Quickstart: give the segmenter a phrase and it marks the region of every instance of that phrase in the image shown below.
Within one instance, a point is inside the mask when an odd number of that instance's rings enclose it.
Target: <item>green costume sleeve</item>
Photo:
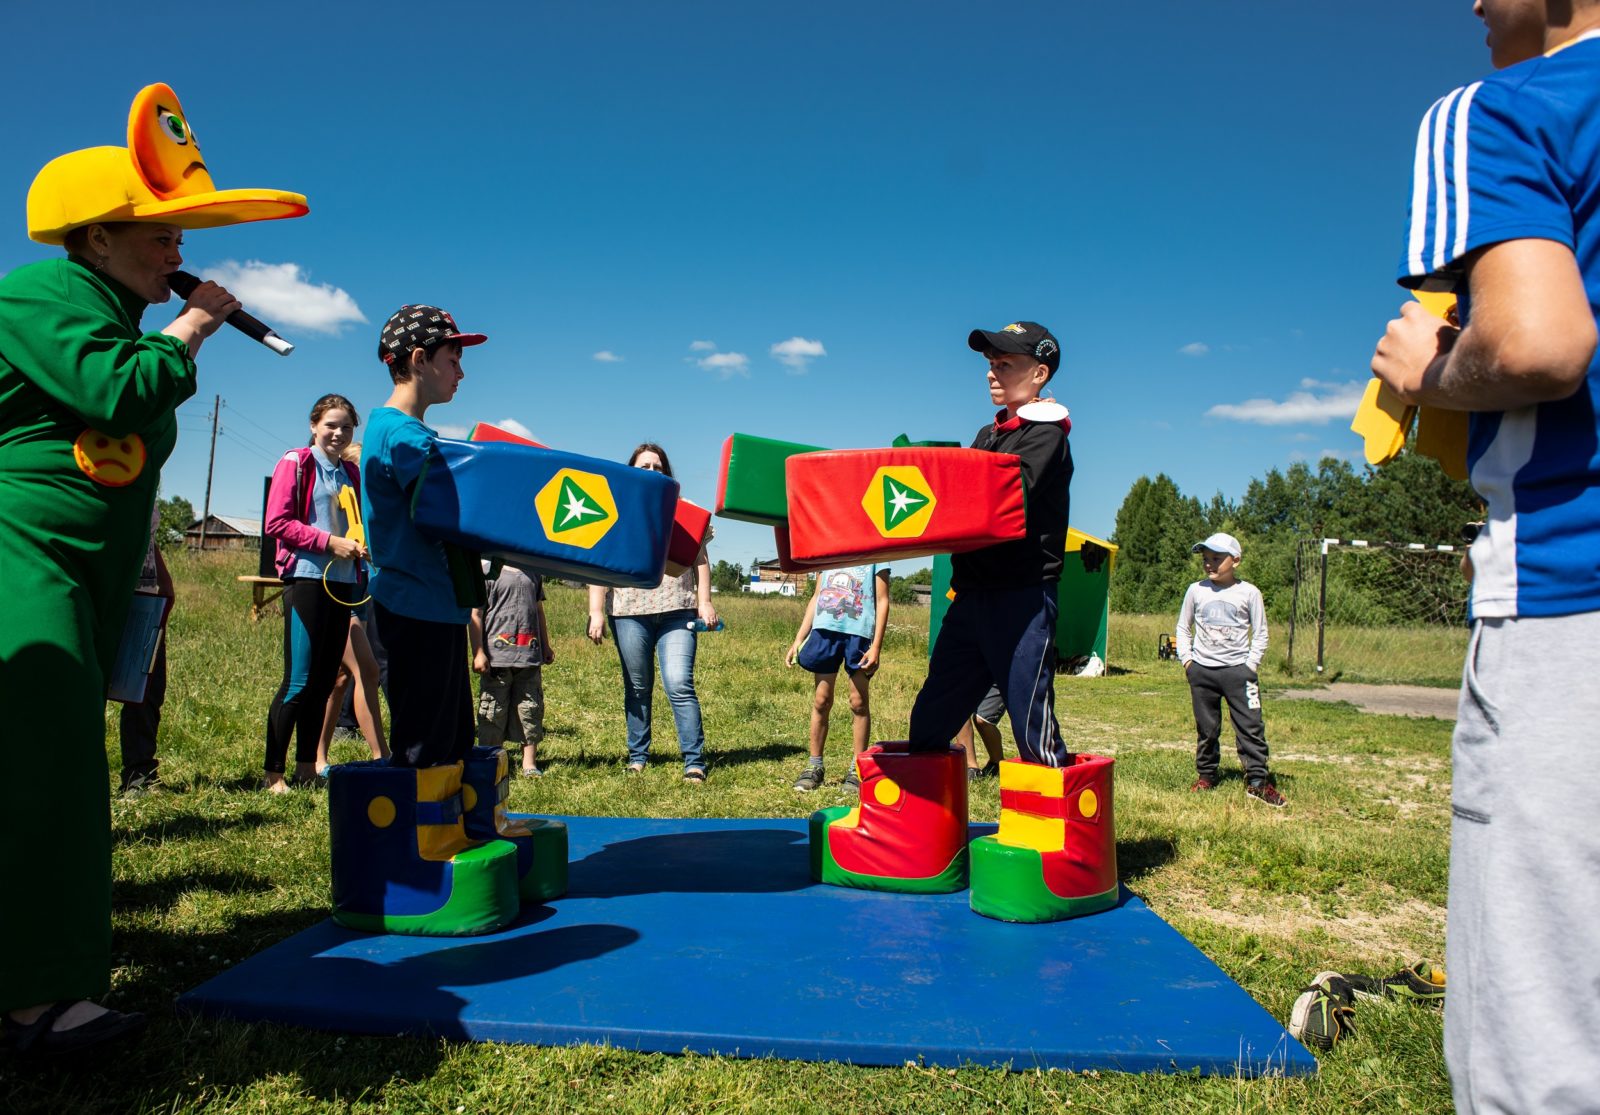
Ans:
[[[114,289],[80,265],[64,260],[14,271],[0,287],[0,358],[28,381],[96,429],[117,438],[168,420],[173,410],[196,391],[196,367],[184,342],[163,333],[138,333],[138,311],[120,301]]]

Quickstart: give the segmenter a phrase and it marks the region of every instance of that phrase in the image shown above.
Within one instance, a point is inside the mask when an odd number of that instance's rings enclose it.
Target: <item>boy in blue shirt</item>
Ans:
[[[968,347],[986,357],[990,401],[1000,408],[974,439],[972,448],[1019,455],[1027,491],[1026,538],[953,555],[951,586],[956,594],[942,625],[926,678],[910,716],[909,741],[911,751],[944,750],[981,702],[992,682],[1001,688],[1021,760],[1057,768],[1071,762],[1054,713],[1053,692],[1058,588],[1065,550],[1073,462],[1067,437],[1071,425],[1064,409],[1053,405],[1033,419],[1019,412],[1035,401],[1059,367],[1060,345],[1047,328],[1033,322],[1015,322],[997,331],[972,330]]]
[[[394,313],[382,330],[378,355],[388,367],[395,387],[386,404],[370,414],[362,459],[362,502],[372,566],[369,588],[389,659],[390,738],[393,766],[426,767],[463,760],[475,742],[467,635],[470,607],[459,602],[445,545],[420,533],[412,523],[410,509],[413,488],[435,448],[437,433],[421,421],[430,406],[451,401],[462,378],[462,347],[484,343],[486,335],[459,332],[451,315],[435,307],[411,304]]]
[[[854,754],[864,752],[871,743],[870,680],[877,670],[890,606],[888,565],[871,564],[819,572],[816,587],[785,660],[788,666],[799,665],[815,674],[816,684],[810,722],[808,763],[792,788],[805,793],[817,789],[824,781],[823,755],[838,673],[842,664],[849,675]],[[843,785],[847,791],[859,789],[858,778],[853,760]]]
[[[1470,481],[1487,502],[1487,522],[1472,546],[1472,623],[1454,739],[1445,1051],[1458,1111],[1592,1111],[1600,1084],[1592,1037],[1600,1028],[1600,952],[1593,947],[1600,906],[1600,829],[1585,821],[1600,798],[1600,759],[1593,742],[1600,704],[1592,657],[1600,635],[1600,322],[1600,0],[1477,0],[1497,73],[1443,97],[1424,116],[1417,142],[1410,222],[1399,277],[1403,286],[1457,293],[1461,329],[1443,325],[1413,302],[1377,344],[1372,370],[1407,402],[1470,412],[1468,455]]]

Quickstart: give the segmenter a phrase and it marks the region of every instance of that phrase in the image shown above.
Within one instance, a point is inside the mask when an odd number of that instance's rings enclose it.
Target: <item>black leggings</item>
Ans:
[[[287,579],[282,599],[285,618],[284,637],[284,679],[270,706],[267,725],[265,772],[284,774],[290,735],[294,735],[296,763],[314,763],[324,720],[327,700],[336,679],[348,637],[349,621],[356,585],[329,581],[325,588],[321,578]]]

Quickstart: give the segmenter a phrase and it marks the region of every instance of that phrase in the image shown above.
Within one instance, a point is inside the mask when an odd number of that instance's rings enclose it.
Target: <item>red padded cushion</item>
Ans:
[[[908,447],[814,452],[791,456],[786,463],[789,557],[799,567],[834,566],[971,550],[1026,537],[1025,499],[1020,457],[965,448]]]

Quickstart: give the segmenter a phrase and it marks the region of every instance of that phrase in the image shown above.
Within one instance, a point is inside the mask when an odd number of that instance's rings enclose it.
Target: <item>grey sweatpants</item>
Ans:
[[[1458,1112],[1594,1113],[1600,1106],[1600,919],[1600,741],[1600,611],[1564,617],[1480,620],[1469,640],[1453,744],[1452,832],[1446,960],[1445,1052]]]
[[[1213,783],[1218,780],[1220,761],[1221,701],[1226,700],[1235,735],[1236,748],[1248,782],[1254,784],[1269,779],[1268,746],[1265,736],[1257,673],[1243,663],[1233,666],[1209,667],[1192,660],[1186,670],[1197,731],[1196,762],[1197,775]]]

